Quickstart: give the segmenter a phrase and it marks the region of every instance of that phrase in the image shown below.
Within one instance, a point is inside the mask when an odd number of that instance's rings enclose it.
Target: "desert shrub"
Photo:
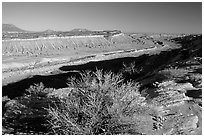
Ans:
[[[128,64],[123,63],[123,67],[121,71],[123,72],[121,73],[125,73],[130,75],[135,74],[139,74],[142,70],[142,68],[137,67],[135,63],[136,62],[132,62]]]
[[[44,97],[50,92],[54,90],[50,88],[45,88],[44,84],[41,82],[38,84],[31,85],[28,89],[27,88],[25,94],[29,96],[39,96]]]
[[[2,99],[2,116],[3,116],[6,110],[5,107],[4,107],[7,102],[10,101],[10,97],[9,99],[8,96],[3,96]]]
[[[48,124],[46,120],[46,118],[47,112],[45,108],[47,108],[50,106],[55,105],[58,100],[57,98],[51,98],[47,97],[47,93],[53,92],[54,90],[49,88],[45,88],[43,84],[42,83],[38,84],[37,84],[30,86],[31,87],[25,91],[27,91],[25,95],[20,97],[17,97],[7,102],[4,106],[4,113],[2,117],[2,124],[4,128],[9,129],[10,129],[13,134],[18,134],[22,132],[26,134],[30,134],[32,133],[39,134],[39,133],[43,134],[47,132]]]
[[[86,72],[79,74],[81,75],[81,79],[79,79],[79,80],[74,77],[68,79],[68,85],[69,87],[80,88],[78,87],[86,88],[90,88],[92,90],[97,90],[99,89],[103,91],[107,91],[113,89],[119,85],[123,82],[123,79],[121,74],[117,74],[117,75],[111,72],[107,72],[105,73],[101,70],[96,70],[96,72],[88,71],[84,71]]]
[[[124,83],[121,75],[114,74],[110,72],[103,72],[102,70],[98,70],[95,72],[87,71],[86,73],[82,73],[81,76],[82,76],[80,80],[73,78],[69,79],[68,85],[72,90],[67,97],[61,100],[60,106],[56,107],[51,107],[48,109],[49,115],[49,122],[51,125],[53,134],[71,134],[69,135],[78,134],[95,134],[93,135],[102,134],[141,134],[137,129],[136,123],[132,119],[134,113],[139,113],[143,114],[146,110],[141,108],[146,108],[146,104],[144,102],[144,98],[140,94],[138,90],[139,86],[137,83],[131,82]]]
[[[159,74],[161,74],[167,77],[169,78],[167,79],[185,79],[186,75],[188,74],[189,70],[181,68],[168,68],[170,69],[165,69],[159,72]]]
[[[3,96],[2,98],[2,102],[7,102],[11,99],[7,96]]]

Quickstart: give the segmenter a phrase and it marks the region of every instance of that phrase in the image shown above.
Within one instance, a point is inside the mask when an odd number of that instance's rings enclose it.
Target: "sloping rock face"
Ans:
[[[160,129],[157,128],[158,132],[163,134],[170,135],[175,135],[180,134],[184,135],[195,134],[202,134],[202,86],[201,82],[202,72],[197,70],[199,70],[202,68],[201,57],[201,49],[202,44],[200,42],[202,37],[196,37],[190,36],[188,37],[180,38],[180,42],[184,44],[180,54],[181,58],[175,62],[170,63],[169,65],[157,72],[157,74],[153,76],[149,84],[153,83],[152,87],[153,87],[155,94],[151,96],[147,97],[150,102],[155,105],[160,106],[158,110],[159,110],[160,120],[159,119]],[[143,81],[147,80],[147,85],[148,81],[148,78],[145,78]],[[147,89],[148,93],[153,90]]]
[[[57,55],[62,52],[67,51],[69,54],[69,51],[82,50],[99,49],[103,49],[105,50],[107,48],[112,47],[123,44],[133,44],[133,45],[137,44],[141,45],[146,44],[148,44],[137,38],[137,39],[128,35],[123,33],[119,33],[108,37],[106,39],[106,35],[100,34],[102,35],[95,35],[71,36],[67,36],[61,37],[53,36],[34,38],[22,39],[17,36],[21,34],[16,34],[17,39],[4,39],[2,42],[2,52],[3,56],[16,56],[14,57],[23,56],[29,56],[50,55]],[[153,41],[150,45],[154,45]],[[25,33],[24,35],[30,35]]]
[[[129,43],[133,42],[137,43],[137,44],[140,42],[135,40],[135,42],[134,39],[126,34],[122,33],[119,34],[117,34],[111,37],[110,41],[113,43],[120,44]]]
[[[7,40],[3,40],[2,45],[2,54],[6,56],[12,56],[39,55],[51,55],[55,53],[56,51],[69,50],[73,50],[81,48],[93,48],[96,46],[106,46],[110,45],[110,42],[106,40],[103,36],[72,36],[68,37],[61,37],[63,38],[57,37],[30,39],[24,39],[26,40],[21,39]]]
[[[162,132],[162,134],[170,134],[174,135],[178,134],[182,134],[186,135],[191,134],[200,134],[202,130],[201,128],[202,128],[201,124],[199,122],[201,115],[202,108],[198,105],[192,103],[193,99],[188,97],[183,93],[185,93],[190,89],[195,87],[189,86],[191,87],[186,87],[186,85],[190,85],[189,83],[185,83],[179,84],[181,83],[175,83],[175,81],[168,81],[161,83],[157,86],[160,87],[155,91],[159,93],[159,95],[150,101],[154,104],[158,104],[155,106],[160,106],[159,114],[160,119],[159,121],[160,127],[159,132]]]

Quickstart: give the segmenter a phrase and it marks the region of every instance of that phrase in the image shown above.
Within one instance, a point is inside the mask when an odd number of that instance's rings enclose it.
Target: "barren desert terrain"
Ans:
[[[202,78],[202,35],[190,34],[138,33],[125,33],[116,30],[110,31],[99,31],[77,30],[69,32],[54,32],[50,30],[45,32],[38,33],[34,32],[8,33],[3,32],[2,49],[2,81],[3,85],[2,90],[2,104],[3,134],[103,134],[123,134],[156,135],[176,135],[181,134],[186,135],[202,135],[202,86],[201,82]]]

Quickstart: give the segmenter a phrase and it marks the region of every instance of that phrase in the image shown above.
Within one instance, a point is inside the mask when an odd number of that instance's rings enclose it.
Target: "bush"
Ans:
[[[49,88],[45,88],[45,87],[42,82],[41,83],[32,85],[27,89],[26,88],[26,93],[25,94],[29,96],[35,96],[46,97],[48,93],[53,91],[53,89]]]
[[[60,106],[56,107],[51,107],[48,109],[50,121],[49,122],[51,125],[53,134],[67,134],[72,135],[79,134],[90,134],[94,135],[101,134],[142,134],[135,130],[136,127],[134,122],[132,119],[133,113],[140,107],[145,107],[144,98],[139,94],[138,89],[139,85],[132,82],[124,83],[121,75],[116,75],[110,72],[105,73],[101,70],[97,70],[96,72],[88,72],[81,74],[81,80],[76,80],[75,78],[69,79],[68,86],[73,89],[65,99],[64,97],[61,101]]]
[[[130,62],[132,63],[126,64],[123,63],[122,73],[129,74],[130,75],[134,75],[138,74],[142,72],[143,68],[139,67],[136,66],[135,62]]]
[[[17,97],[11,100],[7,101],[3,107],[4,112],[2,118],[2,124],[5,129],[9,129],[13,134],[19,134],[23,132],[23,133],[28,134],[39,134],[39,133],[43,134],[47,132],[48,130],[48,124],[46,120],[47,112],[45,108],[48,108],[58,102],[58,99],[54,98],[51,98],[47,97],[47,94],[53,92],[54,90],[50,88],[45,88],[43,84],[41,83],[39,84],[35,84],[34,86],[30,86],[30,88],[26,90],[26,95],[19,97]],[[5,98],[4,100],[9,100]]]
[[[171,80],[172,79],[185,79],[185,78],[189,72],[189,70],[181,68],[170,68],[162,70],[158,73],[164,75],[165,76],[169,79]]]

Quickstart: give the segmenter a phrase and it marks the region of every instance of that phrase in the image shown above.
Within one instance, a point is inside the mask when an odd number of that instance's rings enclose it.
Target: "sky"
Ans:
[[[80,2],[76,3],[66,2],[38,2],[34,3],[30,2],[2,2],[2,23],[7,24],[13,24],[22,29],[32,31],[43,31],[49,29],[55,30],[68,31],[77,28],[85,28],[89,30],[120,30],[124,32],[150,32],[179,33],[202,33],[202,3],[200,2],[189,3],[185,2],[181,3],[173,2],[170,3],[166,2],[163,3],[159,2],[147,2],[143,3],[135,2],[128,3],[122,2],[106,2],[99,3],[99,2],[94,3],[86,2],[87,3]]]

